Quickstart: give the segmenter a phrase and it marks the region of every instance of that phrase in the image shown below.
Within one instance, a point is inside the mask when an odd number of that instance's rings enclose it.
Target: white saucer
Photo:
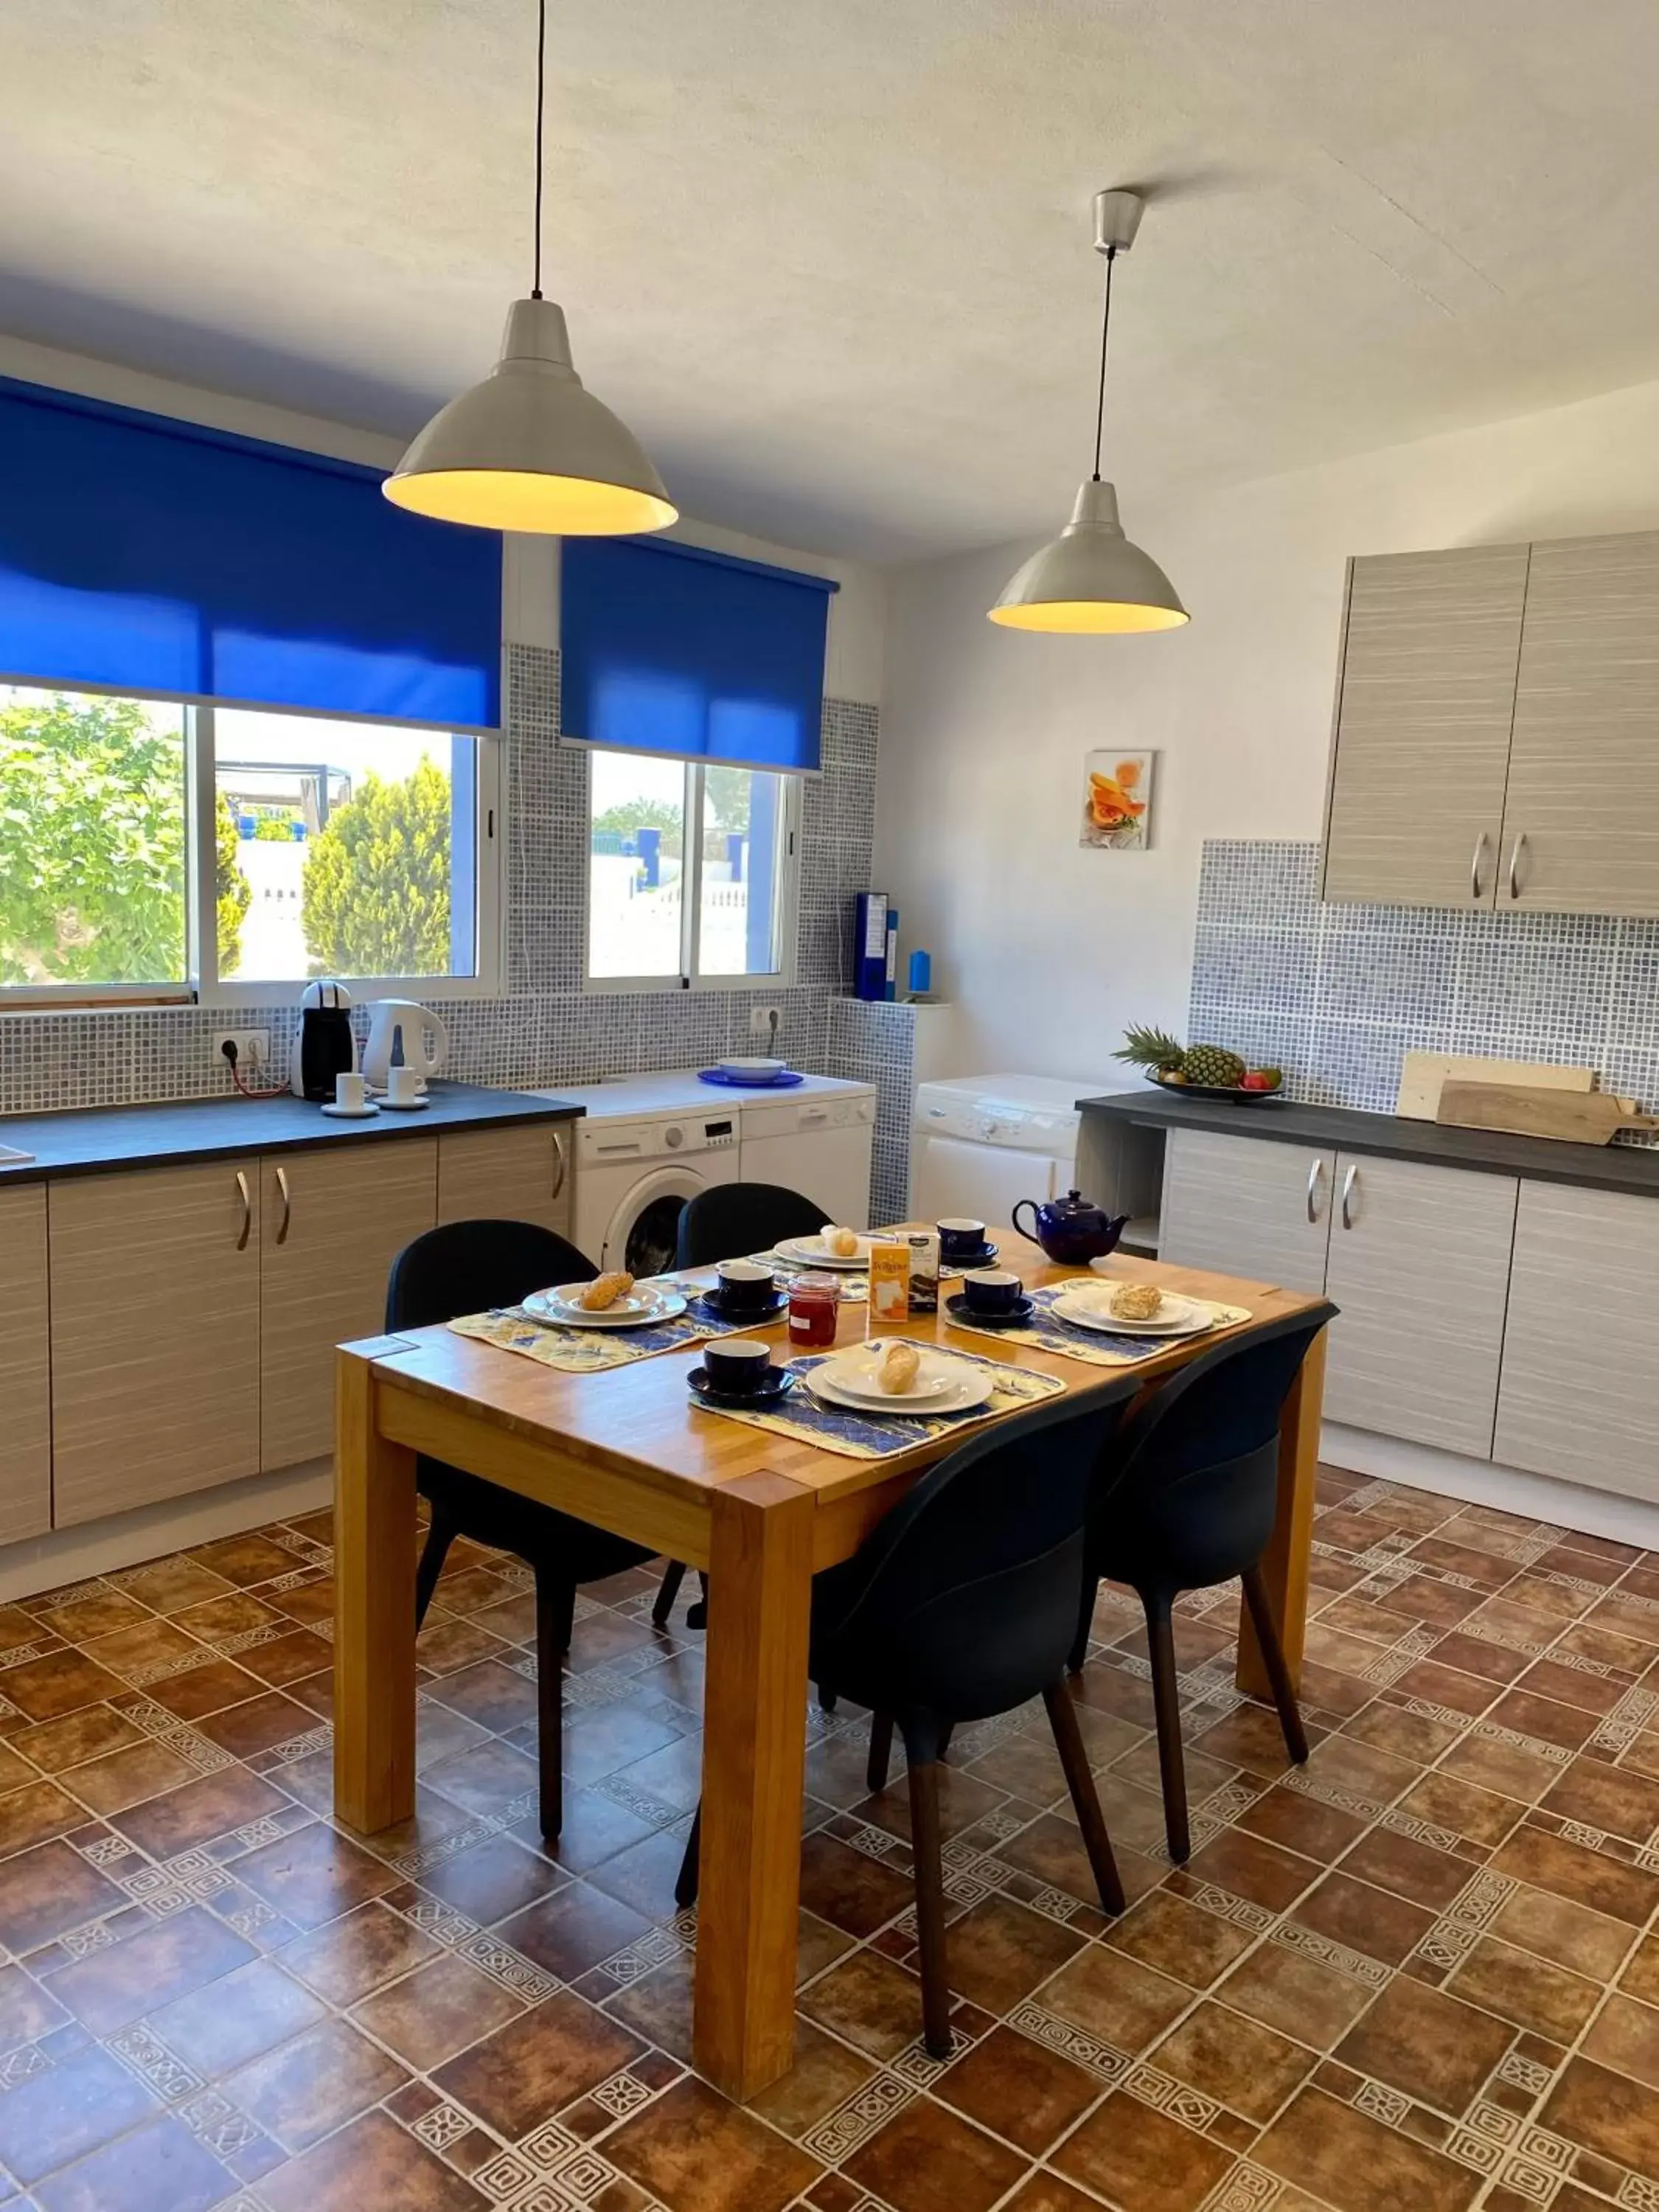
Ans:
[[[1105,1297],[1091,1297],[1070,1292],[1054,1300],[1050,1310],[1060,1319],[1074,1326],[1108,1334],[1136,1336],[1173,1338],[1204,1333],[1214,1326],[1214,1318],[1209,1310],[1176,1294],[1164,1293],[1164,1310],[1153,1318],[1137,1321],[1111,1315]]]
[[[824,1249],[821,1234],[781,1240],[776,1249],[780,1257],[796,1265],[817,1269],[854,1271],[869,1267],[872,1247],[878,1240],[866,1233],[859,1233],[858,1249],[851,1255],[832,1254]]]
[[[578,1294],[586,1285],[576,1284],[531,1292],[520,1303],[531,1317],[554,1325],[593,1329],[638,1328],[660,1324],[686,1311],[685,1296],[672,1288],[638,1285],[616,1300],[610,1307],[596,1310],[585,1309],[578,1303]]]
[[[329,1103],[322,1105],[320,1109],[323,1115],[332,1118],[350,1119],[373,1118],[378,1115],[380,1108],[374,1103],[367,1103],[360,1108],[347,1107],[335,1103]]]
[[[964,1411],[985,1403],[994,1393],[994,1377],[984,1369],[918,1346],[921,1358],[915,1389],[904,1393],[883,1393],[874,1381],[875,1346],[849,1346],[804,1376],[809,1392],[834,1406],[867,1413],[906,1413],[916,1415]]]

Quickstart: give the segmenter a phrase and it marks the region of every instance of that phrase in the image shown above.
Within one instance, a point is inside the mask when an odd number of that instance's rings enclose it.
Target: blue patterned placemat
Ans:
[[[742,1334],[754,1323],[723,1321],[690,1310],[662,1323],[627,1329],[592,1329],[543,1321],[516,1305],[453,1319],[447,1326],[456,1333],[525,1356],[565,1372],[595,1372],[622,1366],[661,1353],[682,1350],[714,1337]],[[707,1285],[661,1277],[662,1285],[696,1294]]]
[[[751,1413],[701,1407],[709,1418],[735,1420],[855,1459],[877,1460],[913,1449],[919,1444],[1060,1392],[1066,1387],[1057,1378],[952,1348],[950,1356],[992,1370],[995,1387],[987,1403],[959,1413],[918,1415],[868,1413],[821,1404],[805,1388],[793,1392],[778,1410]],[[803,1376],[833,1354],[799,1357],[786,1363],[790,1371]]]
[[[1108,1334],[1069,1323],[1051,1311],[1056,1300],[1080,1286],[1083,1278],[1040,1289],[1031,1293],[1035,1311],[1023,1326],[978,1328],[948,1313],[944,1317],[949,1328],[1065,1356],[1091,1364],[1114,1367],[1136,1364],[1168,1350],[1172,1344],[1194,1341],[1193,1335],[1178,1338]],[[1248,1309],[1193,1299],[1212,1315],[1212,1330],[1237,1325],[1252,1318]]]

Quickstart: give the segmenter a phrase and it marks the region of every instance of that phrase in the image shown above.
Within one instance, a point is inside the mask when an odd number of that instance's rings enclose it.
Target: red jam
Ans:
[[[840,1288],[834,1277],[821,1273],[806,1273],[795,1279],[789,1294],[788,1334],[792,1348],[799,1350],[830,1347],[836,1342]]]

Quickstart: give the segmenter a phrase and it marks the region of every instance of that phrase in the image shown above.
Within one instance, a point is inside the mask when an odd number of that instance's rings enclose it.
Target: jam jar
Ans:
[[[826,1273],[807,1273],[796,1278],[789,1291],[788,1336],[793,1350],[826,1348],[833,1346],[836,1336],[840,1290],[836,1279]]]

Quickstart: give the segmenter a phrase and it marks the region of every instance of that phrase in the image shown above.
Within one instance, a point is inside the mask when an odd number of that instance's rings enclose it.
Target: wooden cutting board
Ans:
[[[1629,1110],[1629,1102],[1610,1094],[1480,1082],[1449,1081],[1443,1085],[1435,1119],[1440,1123],[1603,1146],[1622,1130],[1650,1131],[1659,1127],[1659,1119]]]
[[[1446,1082],[1498,1084],[1584,1093],[1595,1090],[1597,1073],[1593,1068],[1445,1054],[1423,1051],[1409,1051],[1404,1055],[1395,1112],[1402,1117],[1436,1120],[1442,1089]]]

